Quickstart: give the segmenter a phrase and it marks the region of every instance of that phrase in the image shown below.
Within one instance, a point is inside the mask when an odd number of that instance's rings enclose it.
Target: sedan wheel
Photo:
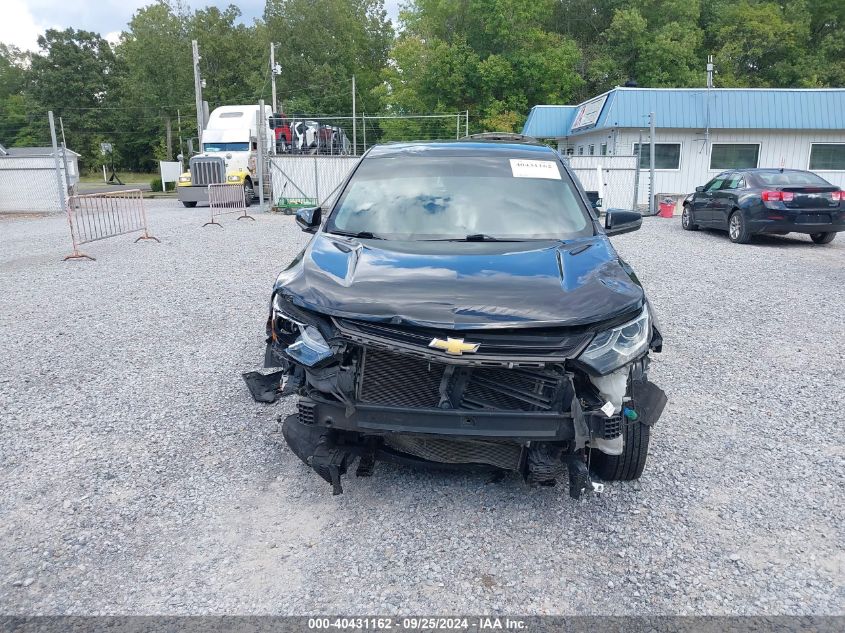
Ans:
[[[737,210],[732,213],[729,220],[729,237],[732,242],[737,243],[746,243],[750,241],[751,236],[741,212]]]
[[[682,228],[689,231],[694,231],[698,229],[698,225],[694,223],[693,218],[692,211],[689,205],[684,205],[682,215]]]
[[[827,232],[823,233],[819,233],[809,234],[814,243],[819,244],[827,244],[833,241],[835,237],[836,233],[834,232]]]

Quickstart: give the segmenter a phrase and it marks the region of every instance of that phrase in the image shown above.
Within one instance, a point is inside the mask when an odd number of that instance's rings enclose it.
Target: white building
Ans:
[[[724,170],[753,167],[780,167],[812,170],[832,183],[845,188],[845,89],[663,89],[618,87],[581,104],[570,106],[536,106],[531,110],[522,133],[542,139],[553,139],[562,153],[574,157],[637,156],[640,134],[643,141],[638,201],[643,205],[648,201],[649,155],[649,113],[655,113],[655,194],[686,194]],[[583,163],[602,163],[599,159]]]
[[[62,187],[60,192],[53,150],[49,147],[5,147],[0,144],[0,212],[39,212],[62,211],[63,205],[60,195],[65,196],[70,193],[64,189],[73,189],[79,181],[78,153],[68,150],[65,157],[59,156],[59,177]],[[65,174],[65,164],[68,170]]]

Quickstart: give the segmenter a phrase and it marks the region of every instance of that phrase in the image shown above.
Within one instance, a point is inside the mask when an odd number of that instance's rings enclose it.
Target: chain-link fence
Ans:
[[[595,196],[603,200],[602,209],[616,208],[629,209],[636,208],[637,192],[637,156],[569,156],[565,157],[586,191],[593,192]]]
[[[269,159],[273,195],[271,202],[275,208],[288,209],[304,206],[329,205],[338,191],[341,184],[359,159],[352,156],[303,156],[274,156]]]
[[[79,181],[78,154],[65,149],[63,145],[56,145],[56,150],[52,147],[5,147],[0,144],[0,212],[14,213],[19,212],[61,212],[65,210],[65,199],[74,194]],[[52,124],[45,120],[45,128]]]

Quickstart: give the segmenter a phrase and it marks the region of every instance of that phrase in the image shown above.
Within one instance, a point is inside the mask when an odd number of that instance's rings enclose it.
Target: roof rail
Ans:
[[[516,143],[537,144],[541,144],[537,138],[517,133],[497,132],[485,132],[462,137],[460,140],[491,141]]]

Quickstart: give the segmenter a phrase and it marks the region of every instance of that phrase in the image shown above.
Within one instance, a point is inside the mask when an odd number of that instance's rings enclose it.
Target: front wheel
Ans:
[[[729,219],[729,237],[732,242],[743,244],[748,243],[751,239],[752,235],[748,228],[747,223],[742,214],[739,210],[735,210],[731,215]]]
[[[818,233],[810,234],[812,241],[817,244],[827,244],[833,241],[836,235],[836,232],[825,232],[823,233]]]
[[[196,207],[197,203],[196,201],[182,201],[183,206],[187,208],[192,208]]]
[[[619,455],[608,455],[596,449],[591,449],[591,469],[602,479],[606,481],[622,481],[639,479],[643,471],[647,460],[651,426],[638,422],[629,422],[625,421],[622,426],[623,444],[623,452]]]
[[[693,213],[689,204],[684,205],[682,215],[682,228],[689,231],[694,231],[699,229],[698,225],[694,221]]]
[[[244,184],[244,194],[245,206],[248,207],[252,204],[255,195],[253,186],[251,181],[247,180]]]

